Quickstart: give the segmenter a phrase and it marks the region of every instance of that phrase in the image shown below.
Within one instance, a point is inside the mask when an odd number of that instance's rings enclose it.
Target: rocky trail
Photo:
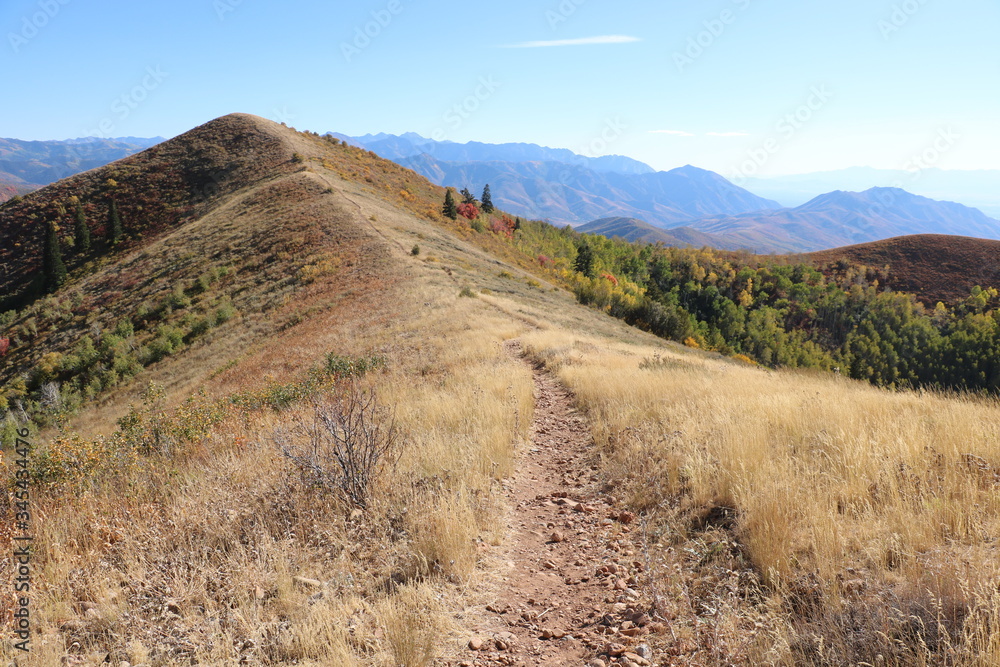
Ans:
[[[642,592],[643,562],[632,545],[635,515],[615,508],[612,499],[601,493],[587,419],[574,409],[571,393],[549,372],[534,365],[535,409],[530,442],[506,488],[512,511],[511,537],[506,547],[507,572],[494,601],[486,608],[490,615],[487,623],[470,629],[475,633],[463,655],[440,664],[459,667],[563,665],[603,667],[656,664],[643,636],[665,629],[650,616],[651,605]],[[509,344],[510,354],[521,355],[518,345]]]

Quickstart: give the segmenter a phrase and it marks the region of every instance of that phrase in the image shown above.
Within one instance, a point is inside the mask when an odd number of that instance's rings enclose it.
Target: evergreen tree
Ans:
[[[578,272],[588,277],[593,277],[594,271],[593,265],[594,261],[593,251],[588,243],[582,242],[578,248],[577,256],[574,262],[574,269]]]
[[[123,235],[123,227],[116,201],[112,199],[110,202],[109,215],[107,225],[107,241],[109,246],[114,246],[119,243]]]
[[[522,225],[522,220],[518,216],[515,221],[514,230],[517,231],[521,229]]]
[[[91,236],[89,228],[87,224],[85,214],[81,202],[77,201],[76,205],[74,234],[75,246],[77,252],[85,255],[89,253],[91,248]]]
[[[452,188],[447,188],[445,200],[442,210],[443,215],[453,220],[456,220],[458,215],[456,203],[452,194]]]
[[[482,198],[482,208],[481,206],[483,212],[489,214],[494,212],[494,206],[492,202],[490,188],[489,184],[486,184],[483,191]]]
[[[474,196],[471,193],[468,188],[464,188],[461,192],[463,199],[462,203],[467,204],[477,205],[478,203]]]
[[[50,222],[47,226],[43,247],[42,268],[43,285],[46,292],[51,293],[56,291],[67,279],[67,270],[63,261],[61,248],[55,224]]]

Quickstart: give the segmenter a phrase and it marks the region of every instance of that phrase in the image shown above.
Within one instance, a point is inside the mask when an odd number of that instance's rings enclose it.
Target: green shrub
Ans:
[[[218,326],[228,321],[235,316],[236,311],[231,302],[225,301],[217,309],[215,313],[215,325]]]

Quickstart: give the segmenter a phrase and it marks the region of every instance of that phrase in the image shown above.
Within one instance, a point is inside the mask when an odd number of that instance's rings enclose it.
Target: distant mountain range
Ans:
[[[141,151],[163,141],[162,137],[150,138],[125,137],[118,139],[85,138],[62,141],[30,141],[0,138],[0,202],[16,194],[22,194],[84,171],[99,167]]]
[[[354,137],[336,133],[328,133],[347,142],[374,151],[382,157],[398,162],[404,159],[426,154],[440,162],[555,162],[579,166],[599,173],[650,174],[656,171],[649,165],[624,156],[605,156],[594,158],[579,155],[567,149],[554,149],[526,143],[491,144],[478,142],[471,142],[463,144],[447,141],[436,141],[411,132],[400,135],[379,134]]]
[[[756,252],[807,252],[913,234],[939,234],[1000,239],[1000,222],[971,207],[918,195],[898,187],[869,187],[872,182],[906,183],[922,189],[964,193],[989,203],[992,192],[1000,215],[1000,171],[955,172],[929,168],[917,174],[860,168],[747,182],[750,187],[796,205],[792,209],[737,186],[716,173],[690,166],[659,173],[641,162],[622,156],[584,157],[570,151],[522,143],[500,144],[439,142],[411,133],[400,135],[335,136],[400,163],[439,185],[470,188],[477,196],[489,182],[496,206],[518,216],[577,226],[581,231],[679,246],[711,246],[723,249],[746,249]],[[162,138],[123,137],[116,139],[81,138],[63,141],[29,141],[0,138],[0,202],[70,176],[118,160],[162,142]],[[805,195],[833,182],[853,185],[803,199]]]
[[[436,142],[411,133],[400,136],[379,134],[356,137],[336,136],[379,154],[419,173],[438,185],[466,187],[478,195],[486,184],[490,184],[494,205],[515,215],[562,224],[581,224],[597,218],[612,216],[640,218],[658,227],[675,226],[687,220],[708,216],[729,215],[781,207],[778,202],[762,198],[734,185],[716,173],[689,166],[658,173],[646,164],[620,156],[588,158],[564,149],[554,149],[528,144],[500,144]]]
[[[977,209],[951,202],[943,202],[912,194],[897,188],[871,188],[863,192],[836,191],[819,196],[796,208],[705,218],[686,223],[687,227],[716,236],[756,252],[807,252],[886,239],[892,237],[916,234],[942,234],[994,239],[1000,238],[1000,221],[990,218]]]
[[[1000,218],[1000,170],[944,170],[937,168],[929,168],[917,171],[893,170],[884,170],[865,167],[856,167],[841,170],[774,177],[748,179],[739,183],[757,194],[779,201],[785,206],[798,206],[823,193],[838,190],[861,191],[874,187],[897,187],[919,195],[935,199],[961,202],[966,205],[976,207],[992,217]]]

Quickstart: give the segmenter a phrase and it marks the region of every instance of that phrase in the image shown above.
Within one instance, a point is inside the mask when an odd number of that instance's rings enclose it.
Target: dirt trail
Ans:
[[[508,570],[494,602],[487,607],[490,617],[487,624],[474,628],[475,635],[464,655],[443,664],[467,667],[501,665],[521,666],[650,665],[649,650],[641,637],[658,629],[646,613],[649,608],[640,591],[642,564],[628,545],[634,515],[616,510],[598,485],[589,429],[585,417],[574,409],[571,394],[550,372],[534,367],[535,411],[529,444],[507,488],[512,508],[511,538],[507,547]],[[517,343],[508,343],[510,354],[522,356]]]

